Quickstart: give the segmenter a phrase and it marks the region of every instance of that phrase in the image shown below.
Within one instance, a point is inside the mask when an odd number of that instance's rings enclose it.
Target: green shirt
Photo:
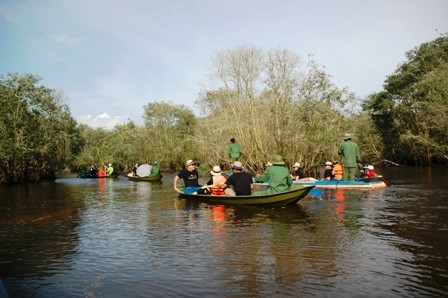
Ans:
[[[263,174],[257,178],[256,177],[256,182],[264,182],[269,180],[269,186],[264,192],[264,194],[271,194],[283,192],[289,189],[292,184],[292,179],[290,175],[289,171],[286,167],[282,166],[278,166],[274,165],[267,168]]]
[[[342,156],[342,163],[344,167],[356,167],[357,163],[360,159],[360,154],[359,149],[356,143],[351,140],[347,140],[340,144],[340,145],[338,149],[338,154]]]
[[[151,168],[150,172],[150,176],[158,176],[160,174],[160,170],[158,166],[154,165]]]
[[[233,161],[238,161],[242,153],[242,151],[238,144],[234,143],[233,143],[229,145],[228,150],[229,156],[232,160]]]

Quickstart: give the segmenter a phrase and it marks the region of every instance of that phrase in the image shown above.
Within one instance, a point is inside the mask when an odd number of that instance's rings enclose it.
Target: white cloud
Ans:
[[[112,116],[107,113],[103,113],[95,116],[89,115],[84,115],[79,117],[78,122],[82,123],[94,128],[102,128],[110,130],[114,128],[116,125],[123,124],[129,122],[129,117],[126,115],[118,115]]]
[[[67,35],[54,34],[50,36],[54,39],[54,40],[58,42],[69,46],[78,44],[79,41],[78,38],[74,37],[67,36]]]

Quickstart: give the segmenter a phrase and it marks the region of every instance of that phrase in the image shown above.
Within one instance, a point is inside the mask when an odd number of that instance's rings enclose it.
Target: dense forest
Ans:
[[[62,103],[60,93],[39,84],[39,77],[32,75],[8,74],[0,77],[0,182],[15,183],[54,178],[56,172],[66,168],[76,170],[85,165],[101,165],[111,162],[122,170],[126,170],[136,163],[157,160],[164,170],[178,170],[188,158],[199,162],[201,170],[209,170],[214,164],[229,165],[227,150],[230,138],[234,137],[243,150],[242,160],[247,170],[253,173],[262,169],[273,154],[281,154],[288,165],[299,161],[310,174],[327,160],[338,161],[337,149],[345,133],[351,133],[360,147],[363,163],[377,164],[386,160],[400,164],[429,165],[448,162],[448,49],[448,35],[443,35],[406,52],[407,60],[398,66],[384,81],[384,90],[362,99],[358,98],[346,88],[340,89],[331,82],[331,76],[310,56],[304,59],[289,49],[264,50],[254,47],[241,47],[217,52],[214,57],[210,85],[200,93],[196,102],[202,115],[198,116],[188,107],[165,101],[152,101],[143,106],[143,125],[138,125],[131,121],[108,130],[77,124],[68,107]]]

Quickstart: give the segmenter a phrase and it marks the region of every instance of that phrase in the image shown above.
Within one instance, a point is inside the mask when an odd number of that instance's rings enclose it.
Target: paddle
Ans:
[[[388,185],[388,188],[391,184],[390,182],[381,175],[378,175],[377,178],[385,183],[387,187]]]
[[[199,188],[202,189],[203,189],[216,186],[217,185],[211,184],[213,185],[205,185]]]
[[[213,187],[221,186],[222,185],[226,183],[221,183],[217,185],[214,184],[210,185],[205,185],[200,188],[203,189]]]

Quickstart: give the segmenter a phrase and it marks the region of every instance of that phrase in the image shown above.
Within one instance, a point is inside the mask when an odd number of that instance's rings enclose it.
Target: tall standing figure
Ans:
[[[343,177],[344,180],[355,180],[355,176],[357,167],[357,164],[360,160],[360,154],[358,146],[353,140],[352,142],[352,136],[349,134],[345,134],[343,139],[345,141],[340,144],[338,149],[338,153],[342,158],[342,164],[344,168]]]
[[[235,138],[231,138],[230,140],[230,144],[228,147],[228,152],[229,156],[231,159],[232,163],[239,160],[242,154],[242,151],[239,145],[237,144],[236,143]]]

